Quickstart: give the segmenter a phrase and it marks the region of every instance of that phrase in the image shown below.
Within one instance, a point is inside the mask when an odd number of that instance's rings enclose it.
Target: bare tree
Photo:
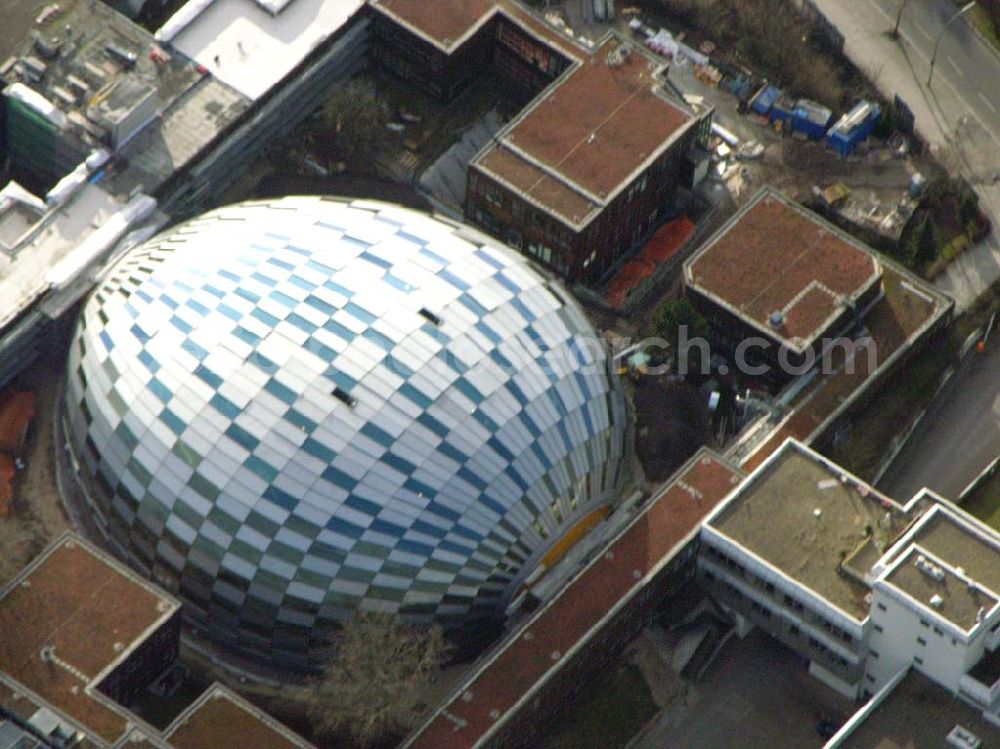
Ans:
[[[314,683],[309,702],[309,714],[318,733],[327,736],[342,732],[348,732],[355,741],[364,746],[413,727],[420,715],[426,693],[438,675],[447,647],[440,628],[418,629],[405,624],[397,616],[381,613],[360,613],[342,628],[337,638],[334,656],[321,677]]]
[[[320,114],[320,120],[333,141],[348,151],[356,165],[369,164],[377,159],[379,150],[387,140],[386,126],[390,121],[391,111],[372,86],[357,80],[352,80],[334,91],[323,105]]]

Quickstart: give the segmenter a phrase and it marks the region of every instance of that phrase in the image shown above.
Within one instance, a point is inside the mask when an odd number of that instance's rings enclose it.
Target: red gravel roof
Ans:
[[[559,81],[550,87],[496,138],[500,142],[472,163],[522,191],[571,224],[587,223],[596,205],[604,205],[631,182],[650,161],[697,120],[693,115],[658,92],[657,74],[662,67],[629,43],[612,36]],[[608,57],[621,46],[631,50],[620,64],[609,64]],[[502,149],[503,157],[493,155]]]
[[[695,116],[660,93],[658,76],[663,66],[630,42],[617,37],[606,38],[600,47],[593,51],[559,34],[522,6],[509,0],[371,0],[371,7],[450,54],[497,12],[554,50],[570,59],[573,67],[561,80],[547,89],[496,138],[496,144],[472,164],[523,193],[570,225],[586,224],[608,200],[628,185],[642,168],[673,139],[695,122]],[[620,64],[608,64],[608,56],[621,45],[630,52]]]
[[[643,587],[646,577],[666,563],[680,544],[697,532],[700,522],[738,483],[742,474],[705,449],[691,461],[608,547],[604,553],[594,559],[560,594],[537,614],[466,682],[461,691],[403,745],[415,749],[465,749],[475,746],[510,715],[518,703],[564,664],[565,655],[584,643],[617,605],[625,602]],[[637,582],[636,571],[643,579]]]
[[[486,17],[494,12],[497,6],[496,0],[370,0],[370,6],[384,13],[398,22],[401,22],[428,39],[449,50]]]
[[[618,65],[610,64],[607,58],[621,46],[630,47],[629,43],[612,38],[606,41],[579,67],[560,83],[552,87],[502,136],[503,140],[581,188],[603,199],[627,182],[649,157],[694,118],[689,113],[655,93],[655,74],[660,66],[635,50]]]
[[[768,189],[763,191],[687,264],[685,276],[688,285],[703,293],[760,329],[800,350],[823,333],[834,317],[842,311],[841,298],[856,299],[880,279],[881,269],[873,254],[830,228],[812,213],[798,206],[775,191]],[[784,313],[784,327],[777,331],[769,325],[769,317],[775,310]]]
[[[179,749],[307,749],[313,746],[278,722],[221,685],[212,686],[167,729],[165,735],[171,745]]]
[[[615,309],[621,308],[630,292],[646,278],[654,273],[657,267],[676,255],[694,232],[695,226],[685,215],[665,224],[654,233],[637,257],[625,265],[610,281],[605,299]]]
[[[165,620],[180,607],[177,601],[155,589],[122,566],[68,533],[37,560],[10,586],[0,600],[0,670],[111,744],[123,736],[129,726],[127,718],[108,699],[92,696],[97,678],[149,635],[156,624]],[[42,648],[53,647],[55,657],[75,670],[41,660]]]

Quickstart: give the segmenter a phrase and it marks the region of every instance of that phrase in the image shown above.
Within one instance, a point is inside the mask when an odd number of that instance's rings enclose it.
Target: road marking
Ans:
[[[952,92],[955,97],[970,111],[971,115],[983,128],[990,138],[1000,146],[1000,135],[996,132],[977,115],[964,95],[945,77],[941,75],[941,80]],[[868,5],[888,21],[893,20],[889,13],[875,0],[864,0]],[[907,34],[903,30],[902,35],[904,40],[910,41],[913,52],[923,60],[925,64],[929,64],[929,57],[921,48],[907,39]],[[924,29],[920,28],[918,23],[912,25],[930,39],[930,37]],[[925,84],[920,84],[921,93],[926,95],[927,91]],[[948,136],[948,131],[945,131],[944,135]],[[981,97],[983,94],[978,92]]]
[[[933,36],[925,30],[922,24],[914,22],[913,27],[918,31],[929,41],[933,41]]]
[[[979,97],[983,102],[992,112],[997,113],[998,111],[996,105],[988,98],[981,92],[978,93]]]
[[[947,60],[952,67],[961,77],[965,78],[965,73],[954,60],[951,56],[947,56]]]

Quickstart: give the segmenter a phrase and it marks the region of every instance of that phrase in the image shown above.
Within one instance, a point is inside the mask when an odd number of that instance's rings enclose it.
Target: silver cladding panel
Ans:
[[[82,312],[68,366],[66,409],[73,449],[96,491],[96,501],[114,544],[133,566],[182,596],[189,621],[225,647],[290,665],[304,665],[319,655],[334,623],[362,608],[400,613],[413,622],[456,626],[500,611],[542,553],[581,516],[612,499],[620,481],[627,410],[593,330],[576,304],[519,255],[477,232],[388,204],[311,198],[287,198],[226,207],[176,227],[132,251],[111,270]],[[335,387],[350,395],[351,405],[333,394]]]

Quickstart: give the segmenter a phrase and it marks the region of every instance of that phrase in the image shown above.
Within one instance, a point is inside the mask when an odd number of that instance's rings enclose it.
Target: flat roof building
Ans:
[[[810,673],[845,696],[856,697],[864,675],[870,599],[870,569],[907,525],[912,508],[901,506],[801,443],[789,439],[742,483],[739,489],[703,522],[699,567],[709,591],[735,614],[741,636],[756,625],[810,660]]]
[[[551,213],[569,227],[579,230],[587,225],[683,134],[698,123],[689,107],[667,95],[656,79],[664,68],[623,39],[610,35],[523,111],[472,161],[473,168],[515,190],[528,204]]]
[[[746,351],[747,358],[771,366],[768,377],[779,382],[790,377],[774,364],[781,361],[779,349],[793,366],[806,368],[829,347],[831,340],[854,326],[882,296],[882,264],[870,249],[770,187],[763,188],[684,264],[684,277],[687,295],[712,324],[722,347],[732,355],[740,343],[754,336],[767,342],[767,348],[754,347]]]
[[[993,718],[1000,727],[1000,534],[943,500],[924,513],[873,568],[870,655],[866,676],[868,691],[880,690],[899,670],[912,666]]]
[[[753,470],[791,438],[822,448],[873,400],[880,390],[907,376],[903,364],[916,358],[949,323],[955,302],[930,284],[770,187],[764,187],[689,258],[684,265],[685,293],[712,325],[712,353],[726,358],[726,365],[758,378],[775,392],[776,412],[739,437],[735,451],[745,469]]]
[[[826,749],[916,749],[920,747],[951,747],[970,749],[985,749],[993,745],[1000,729],[1000,725],[986,717],[978,710],[913,668],[904,671],[856,713],[826,745]]]
[[[63,714],[80,726],[95,744],[114,744],[131,730],[132,720],[114,700],[120,696],[130,697],[175,662],[179,639],[180,603],[87,542],[71,534],[65,534],[0,591],[0,681],[15,691],[6,695],[0,692],[0,707],[19,713],[15,695],[19,687],[29,690],[47,709]]]
[[[703,448],[638,512],[632,522],[583,568],[551,601],[537,611],[491,652],[471,674],[402,745],[414,749],[458,749],[468,747],[508,747],[535,746],[550,724],[550,717],[565,706],[582,683],[603,663],[609,652],[630,639],[646,623],[653,610],[691,576],[699,521],[738,485],[741,474],[717,455]]]
[[[730,540],[804,589],[829,602],[859,622],[868,616],[867,587],[863,576],[909,520],[903,508],[834,464],[796,442],[789,442],[742,485],[738,493],[706,522],[707,532]],[[844,575],[844,565],[857,565],[857,575]]]
[[[679,185],[681,165],[711,113],[696,113],[664,86],[665,66],[628,40],[610,33],[590,51],[574,50],[569,67],[470,161],[466,214],[473,221],[571,279],[594,282],[659,227]]]
[[[176,749],[308,749],[313,746],[268,715],[220,684],[214,684],[172,722],[164,732],[165,739]]]
[[[881,265],[870,250],[844,233],[834,231],[810,211],[770,188],[760,192],[685,264],[685,280],[689,290],[706,297],[761,334],[773,338],[799,353],[835,328],[848,308],[860,311],[870,301],[881,280]]]
[[[144,745],[161,749],[195,749],[202,746],[214,749],[306,749],[312,746],[261,711],[219,685],[213,685],[162,734],[131,711],[128,707],[143,690],[173,667],[178,656],[181,602],[83,539],[67,531],[0,590],[0,738],[11,724],[37,739],[43,738],[83,749]]]
[[[207,69],[215,78],[232,87],[250,100],[261,98],[293,71],[306,55],[340,31],[364,4],[364,0],[288,0],[278,3],[265,0],[190,0],[156,32],[155,40],[166,43]]]
[[[371,0],[376,40],[374,55],[384,66],[439,96],[451,97],[492,64],[530,103],[470,161],[466,198],[466,218],[568,278],[595,281],[651,234],[665,218],[680,180],[681,163],[711,118],[711,110],[694,110],[667,85],[663,61],[614,31],[595,44],[575,39],[553,27],[516,0],[466,2],[398,0]]]
[[[99,1],[71,0],[59,4],[57,11],[41,15],[32,33],[26,33],[19,51],[2,66],[0,77],[7,83],[8,113],[7,130],[8,150],[15,167],[38,177],[41,183],[50,185],[71,171],[95,149],[107,148],[120,158],[106,169],[102,186],[119,196],[129,196],[136,188],[150,194],[197,155],[248,108],[250,101],[188,58],[164,52],[149,32]],[[25,88],[34,95],[18,95]]]
[[[920,671],[1000,724],[1000,534],[942,498],[925,489],[904,504],[897,503],[798,442],[790,440],[764,461],[703,524],[699,568],[712,596],[734,613],[741,636],[756,625],[810,660],[810,673],[849,698],[876,694],[908,668]]]

